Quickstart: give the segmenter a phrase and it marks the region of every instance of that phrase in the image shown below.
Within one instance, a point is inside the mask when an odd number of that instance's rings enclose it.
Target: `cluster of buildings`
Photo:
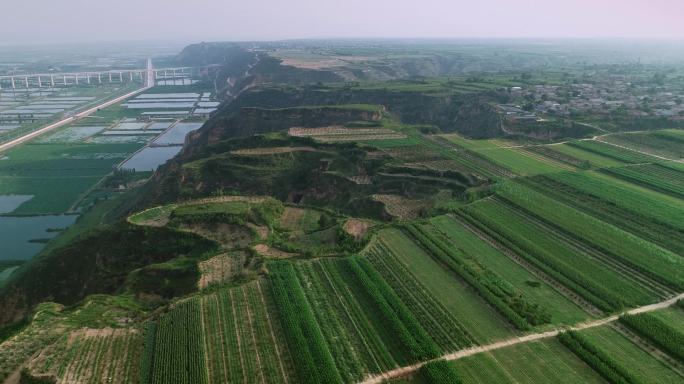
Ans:
[[[513,87],[509,89],[512,103],[498,105],[499,112],[511,120],[540,120],[546,116],[562,116],[603,115],[620,113],[625,116],[642,117],[657,117],[684,121],[684,92],[680,83],[674,81],[670,84],[657,84],[642,81],[635,83],[623,78],[609,77],[602,81],[595,81],[591,83],[571,83],[563,85],[535,85],[523,87]]]

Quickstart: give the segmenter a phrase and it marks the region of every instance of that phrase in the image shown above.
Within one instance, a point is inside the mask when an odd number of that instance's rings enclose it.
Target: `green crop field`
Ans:
[[[684,157],[684,131],[660,131],[640,133],[629,133],[605,136],[602,140],[632,149],[674,159],[679,159]]]
[[[106,175],[112,172],[113,167],[139,148],[139,145],[131,144],[31,144],[18,147],[6,153],[8,160],[0,162],[0,194],[16,194],[33,195],[33,198],[16,209],[13,214],[38,214],[66,212],[92,187]]]
[[[658,160],[657,158],[639,153],[628,149],[626,149],[599,141],[573,141],[566,144],[573,147],[595,154],[622,162],[631,164],[652,162]]]
[[[147,45],[127,54],[128,43],[71,55],[37,50],[16,62],[0,45],[0,70],[22,73],[68,68],[92,74],[95,67],[142,68],[151,56],[159,84],[134,97],[0,153],[0,383],[207,384],[211,383],[360,384],[609,384],[684,383],[684,129],[680,114],[684,75],[681,64],[658,57],[648,42],[619,48],[613,43],[436,41],[340,40],[193,44],[178,52]],[[55,93],[100,98],[139,86],[138,79],[125,86],[59,88]],[[8,129],[6,109],[31,106],[7,92],[1,75],[0,140]],[[124,165],[161,151],[176,156],[139,173]],[[155,139],[194,128],[183,140]],[[168,85],[178,73],[193,85]],[[40,95],[43,110],[61,104]],[[185,104],[186,118],[169,117],[180,109]],[[19,133],[42,124],[19,126]]]
[[[515,148],[499,148],[495,149],[487,149],[479,150],[478,153],[502,167],[506,168],[519,175],[523,176],[557,172],[562,171],[565,167],[550,159],[541,160],[530,155],[525,154]]]
[[[656,298],[654,293],[646,292],[638,285],[622,278],[621,274],[595,259],[583,254],[565,242],[552,231],[546,228],[537,226],[527,218],[510,209],[504,204],[493,201],[485,201],[469,206],[463,213],[467,221],[475,221],[492,237],[514,251],[517,255],[526,259],[544,272],[573,290],[598,307],[607,310],[615,310],[630,304],[645,303]]]
[[[458,360],[452,363],[464,383],[472,384],[481,383],[604,383],[603,379],[589,367],[557,341],[550,340],[539,342],[533,342],[518,346],[511,347]]]
[[[431,294],[463,325],[465,330],[474,336],[476,342],[481,343],[513,333],[513,327],[508,323],[490,307],[485,304],[475,292],[456,276],[443,268],[428,255],[417,245],[398,230],[390,230],[382,232],[379,236],[389,250],[403,263],[411,266],[411,271],[426,287]]]
[[[653,190],[671,195],[680,199],[684,199],[684,171],[671,167],[665,166],[658,164],[648,164],[635,166],[614,168],[610,168],[603,170],[605,173]]]
[[[625,163],[623,162],[607,156],[604,156],[595,152],[583,149],[579,147],[565,143],[563,144],[553,145],[548,147],[555,151],[556,151],[567,156],[588,162],[590,166],[602,168],[603,167],[611,167],[623,165]]]
[[[469,231],[456,220],[448,216],[439,216],[430,220],[435,230],[443,233],[454,247],[462,251],[468,257],[473,259],[490,269],[511,285],[523,295],[529,298],[532,302],[537,303],[550,314],[550,322],[554,324],[574,324],[586,319],[588,315],[575,304],[568,300],[547,284],[539,280],[539,278]]]
[[[603,350],[625,366],[629,372],[644,383],[661,383],[678,382],[682,379],[678,374],[662,362],[658,360],[651,355],[622,334],[611,327],[600,327],[580,332],[585,338],[596,345],[600,345]]]

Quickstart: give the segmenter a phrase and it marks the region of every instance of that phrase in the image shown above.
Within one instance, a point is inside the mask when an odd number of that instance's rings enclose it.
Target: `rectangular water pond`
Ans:
[[[129,103],[123,104],[123,106],[132,109],[175,109],[192,108],[195,103],[193,102],[162,102],[158,103],[154,102],[152,103]]]
[[[73,224],[78,217],[75,215],[54,215],[50,216],[38,216],[20,217],[0,216],[0,246],[0,260],[29,260],[43,249],[47,240],[55,237],[58,233],[57,229],[63,229]]]
[[[97,134],[106,128],[105,126],[72,126],[39,139],[38,142],[43,143],[72,143],[81,141],[96,134]]]
[[[197,93],[146,93],[148,94],[143,94],[135,98],[138,99],[152,99],[173,98],[198,98],[200,95]]]
[[[140,172],[153,171],[180,152],[183,146],[169,146],[167,147],[147,147],[137,153],[131,158],[125,162],[119,167],[122,169],[131,169]]]
[[[172,145],[177,144],[179,145],[184,143],[187,134],[198,129],[202,126],[202,123],[178,123],[173,127],[155,140],[154,139],[154,143],[158,145]]]
[[[30,200],[34,195],[0,195],[0,214],[10,213],[16,209],[22,204]]]

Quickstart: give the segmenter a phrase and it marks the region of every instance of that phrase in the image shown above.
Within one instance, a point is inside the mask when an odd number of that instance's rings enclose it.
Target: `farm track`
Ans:
[[[603,316],[605,313],[593,304],[583,298],[574,291],[568,288],[529,262],[525,260],[507,247],[501,244],[467,222],[459,217],[454,215],[449,215],[478,237],[499,251],[513,261],[531,273],[536,276],[562,295],[577,305],[589,314],[595,317]]]
[[[476,347],[464,349],[456,352],[443,355],[437,358],[398,368],[379,375],[368,377],[359,384],[380,384],[385,380],[392,379],[408,375],[418,370],[427,363],[443,359],[448,361],[452,361],[482,353],[496,350],[520,344],[555,337],[565,331],[579,331],[615,323],[621,315],[613,315],[611,316],[587,322],[579,323],[573,326],[560,328],[554,330],[526,335],[512,338]],[[645,313],[667,308],[677,303],[677,301],[684,299],[684,292],[672,298],[658,303],[635,308],[622,313],[625,314],[634,314]]]
[[[561,242],[579,253],[603,264],[619,273],[664,299],[669,298],[677,294],[675,290],[659,282],[654,280],[635,269],[630,266],[626,265],[613,257],[602,252],[589,245],[583,244],[563,230],[516,205],[500,199],[496,198],[492,200],[504,206],[535,225],[551,234]]]
[[[611,327],[635,344],[640,348],[665,365],[682,377],[684,377],[684,366],[676,360],[668,355],[648,340],[638,335],[623,324],[616,322],[611,324]]]

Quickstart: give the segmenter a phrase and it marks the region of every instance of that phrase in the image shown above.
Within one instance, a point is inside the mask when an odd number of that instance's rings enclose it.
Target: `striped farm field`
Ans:
[[[41,353],[38,358],[32,360],[27,368],[33,376],[51,376],[57,379],[57,383],[88,382],[100,382],[127,383],[137,381],[139,374],[139,361],[142,350],[142,334],[136,329],[119,329],[105,328],[103,329],[81,329],[65,335]]]
[[[642,304],[657,300],[655,293],[647,292],[637,284],[624,278],[621,274],[598,260],[590,257],[567,243],[552,230],[540,226],[498,200],[488,200],[473,204],[463,209],[461,216],[466,220],[486,233],[495,240],[505,246],[566,287],[572,290],[597,307],[605,311],[610,311],[626,307],[632,304]]]
[[[671,195],[680,199],[684,199],[684,170],[678,170],[673,166],[669,166],[658,164],[647,164],[643,165],[603,169],[603,172],[615,177],[643,186],[656,191]]]
[[[550,159],[543,159],[538,155],[524,152],[518,148],[499,148],[495,149],[489,149],[476,151],[481,155],[501,166],[508,169],[517,174],[523,176],[557,172],[568,170],[567,166]]]
[[[473,356],[458,360],[452,363],[458,375],[465,384],[495,383],[553,383],[576,384],[605,383],[602,377],[567,349],[555,339],[531,342]]]
[[[163,383],[173,379],[182,382],[219,383],[234,382],[286,383],[292,373],[292,364],[287,351],[284,347],[282,337],[276,319],[272,319],[268,309],[269,303],[267,283],[257,281],[248,285],[236,288],[221,290],[217,293],[191,299],[178,305],[160,319],[157,325],[150,378],[152,383]],[[193,351],[188,354],[181,351]]]
[[[593,140],[586,140],[582,141],[571,141],[566,144],[579,149],[613,159],[622,162],[632,164],[654,162],[659,160],[657,158],[626,149],[613,145],[599,141]]]
[[[614,167],[624,165],[625,162],[591,151],[583,149],[579,147],[565,143],[549,146],[546,147],[558,153],[583,161],[588,162],[591,167],[603,168],[604,167]]]
[[[387,250],[393,254],[397,260],[410,268],[410,272],[422,283],[431,296],[437,300],[475,340],[479,344],[509,336],[515,332],[514,327],[510,324],[490,306],[485,303],[479,295],[454,273],[450,272],[438,263],[419,246],[398,229],[389,229],[381,232],[378,236],[386,246]]]
[[[684,211],[678,208],[682,203],[675,198],[596,172],[571,172],[541,176],[527,180],[527,185],[544,194],[643,238],[679,254],[684,254]]]
[[[512,290],[527,298],[532,302],[540,304],[551,316],[550,324],[574,324],[587,319],[590,316],[579,307],[536,276],[467,229],[462,223],[450,216],[438,216],[430,220],[433,231],[439,231],[452,246],[462,252],[466,257],[483,266],[500,276],[502,280],[511,285]]]
[[[498,190],[497,194],[509,202],[565,231],[570,236],[579,239],[585,244],[589,244],[620,263],[627,265],[654,280],[680,291],[684,290],[684,276],[680,272],[684,266],[684,259],[663,248],[598,219],[594,218],[571,207],[543,195],[516,182],[504,183]]]
[[[601,349],[618,361],[635,377],[643,383],[651,384],[664,383],[675,383],[682,382],[684,379],[661,361],[655,358],[647,351],[646,351],[612,327],[605,326],[591,329],[580,332],[585,338],[596,345],[600,345]]]
[[[627,133],[604,136],[601,140],[626,147],[634,150],[653,154],[674,159],[679,159],[684,157],[684,131],[670,130],[672,131],[663,131],[643,132]]]

